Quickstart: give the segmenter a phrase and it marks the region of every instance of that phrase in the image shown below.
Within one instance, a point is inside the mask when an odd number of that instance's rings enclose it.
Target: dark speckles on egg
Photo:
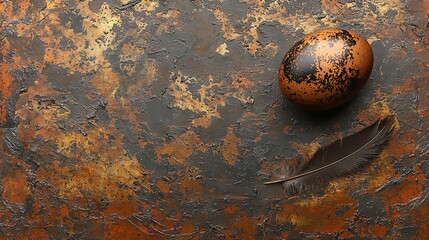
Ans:
[[[279,72],[279,82],[280,88],[285,96],[294,103],[304,108],[317,111],[331,109],[340,106],[355,96],[363,86],[368,79],[371,73],[373,64],[373,53],[370,45],[363,37],[352,31],[339,29],[325,29],[308,35],[298,42],[288,51],[283,60]]]

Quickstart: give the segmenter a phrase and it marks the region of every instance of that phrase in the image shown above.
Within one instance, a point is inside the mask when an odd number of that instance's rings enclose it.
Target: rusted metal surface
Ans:
[[[429,74],[429,2],[424,0],[358,1],[175,1],[112,1],[0,0],[0,121],[2,141],[0,152],[0,235],[5,239],[265,239],[339,238],[428,239],[429,181],[428,90]],[[306,34],[325,27],[339,27],[356,31],[368,39],[374,51],[375,63],[371,78],[357,97],[343,108],[324,114],[311,114],[296,108],[284,99],[277,85],[277,71],[283,56],[292,45]],[[397,114],[397,127],[390,142],[381,155],[361,173],[334,181],[325,188],[307,195],[287,198],[280,187],[262,185],[276,167],[300,161],[320,145],[356,131],[388,114]]]

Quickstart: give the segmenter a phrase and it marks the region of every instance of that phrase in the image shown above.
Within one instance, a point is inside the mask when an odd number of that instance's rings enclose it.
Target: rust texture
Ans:
[[[196,1],[102,0],[79,1],[39,0],[0,0],[0,164],[0,239],[331,239],[427,239],[429,235],[428,217],[429,213],[429,98],[429,2],[424,0],[356,1],[264,1],[250,0]],[[357,97],[340,109],[321,114],[309,113],[295,107],[283,97],[277,83],[277,73],[284,54],[304,35],[328,27],[350,29],[367,38],[374,51],[374,67],[370,78]],[[362,172],[333,181],[325,188],[307,195],[287,197],[280,187],[262,185],[271,178],[271,171],[284,164],[298,164],[321,145],[354,132],[389,114],[395,114],[397,126],[391,140],[380,156]]]

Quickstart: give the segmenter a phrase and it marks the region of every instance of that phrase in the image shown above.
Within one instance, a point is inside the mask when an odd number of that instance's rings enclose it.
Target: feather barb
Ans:
[[[390,136],[394,128],[394,116],[389,116],[373,124],[354,134],[338,140],[326,146],[320,148],[307,163],[307,164],[297,171],[285,171],[281,173],[278,179],[263,183],[267,185],[272,184],[283,183],[284,188],[288,190],[304,189],[319,182],[326,182],[331,180],[336,177],[350,174],[364,165],[377,156]],[[287,174],[285,173],[296,172],[293,174]]]

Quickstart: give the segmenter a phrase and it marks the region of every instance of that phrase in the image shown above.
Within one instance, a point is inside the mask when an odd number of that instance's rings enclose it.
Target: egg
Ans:
[[[308,110],[321,111],[335,108],[345,103],[357,95],[357,94],[367,81],[371,73],[373,65],[373,53],[370,45],[367,40],[355,32],[348,30],[330,28],[318,31],[307,35],[295,44],[286,54],[280,66],[278,77],[279,86],[284,96],[295,104]]]

